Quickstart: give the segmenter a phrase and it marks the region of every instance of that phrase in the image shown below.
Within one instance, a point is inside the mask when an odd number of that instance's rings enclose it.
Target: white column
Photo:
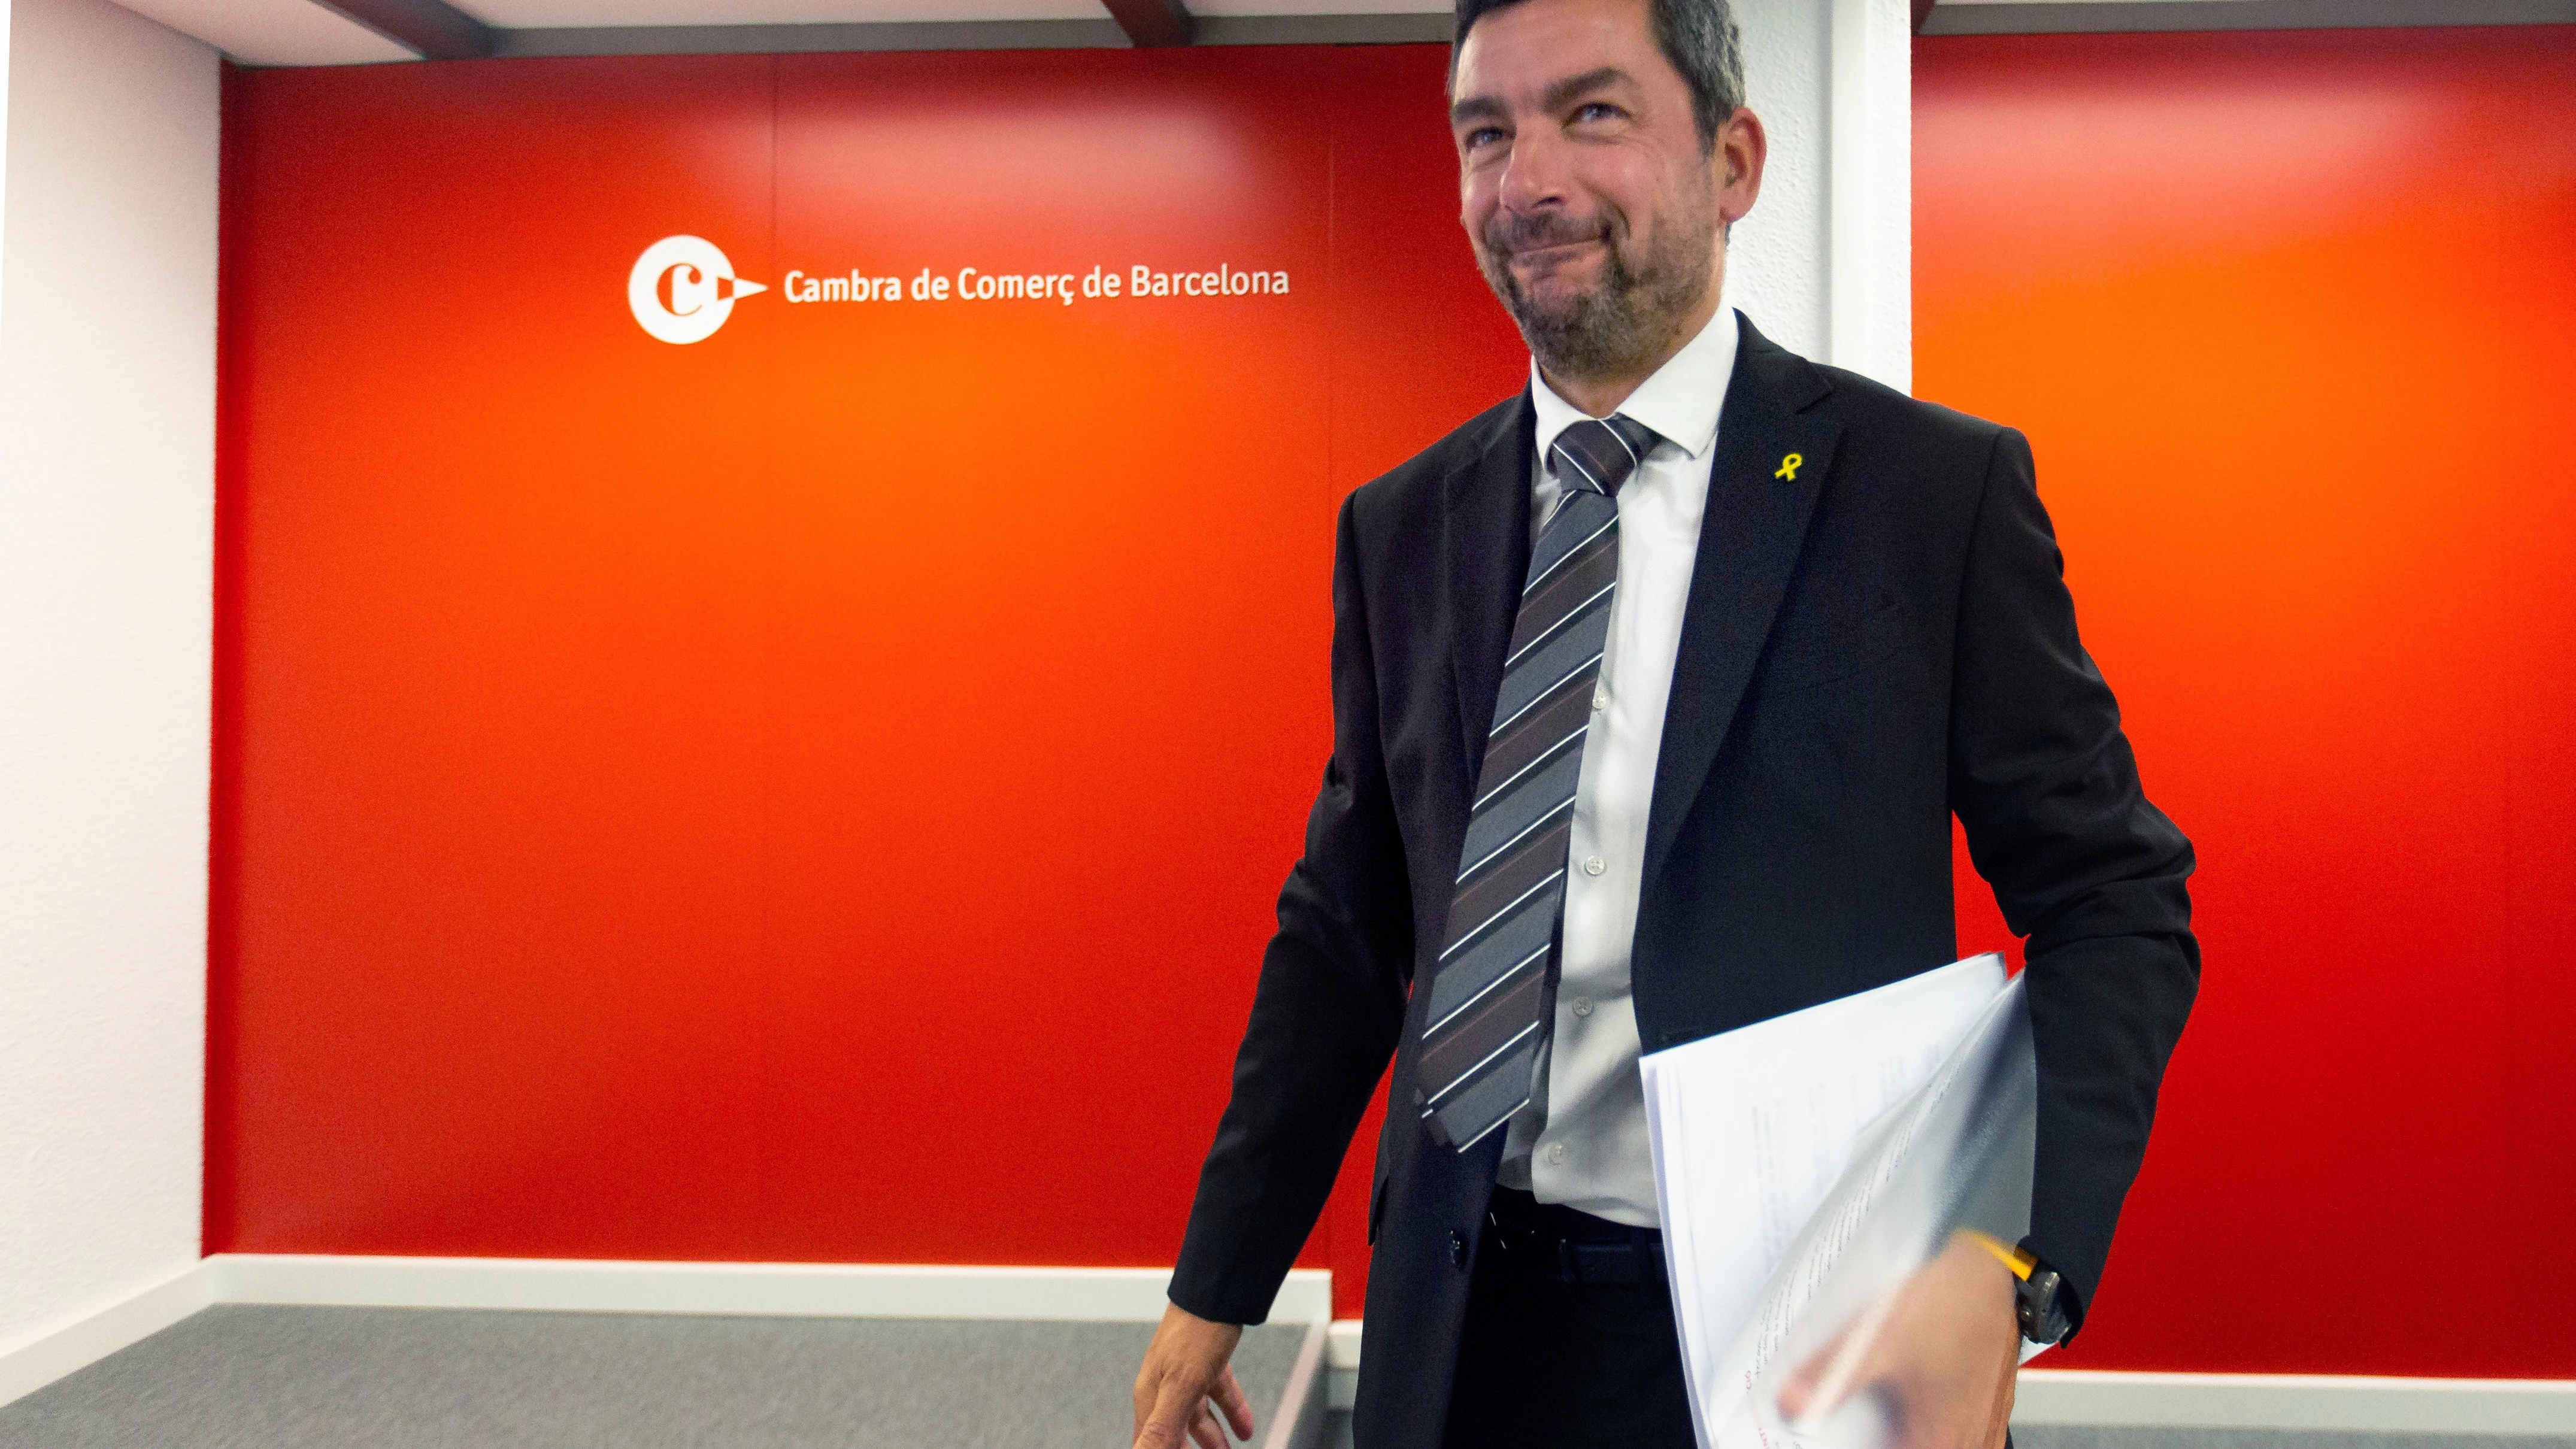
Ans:
[[[200,1241],[212,582],[213,426],[219,63],[212,49],[101,0],[17,0],[11,5],[0,324],[0,1369],[16,1350],[194,1268]]]
[[[1829,276],[1828,360],[1904,391],[1911,391],[1911,15],[1908,0],[1832,0],[1828,233]]]
[[[1903,390],[1911,387],[1910,225],[1911,29],[1908,0],[1735,0],[1744,39],[1749,104],[1762,116],[1772,142],[1762,198],[1731,238],[1727,293],[1775,341],[1813,359],[1848,367]]]

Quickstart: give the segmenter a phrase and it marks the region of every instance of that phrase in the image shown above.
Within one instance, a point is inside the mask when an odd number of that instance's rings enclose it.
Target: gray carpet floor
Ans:
[[[2539,1436],[2160,1428],[2036,1425],[2013,1429],[2016,1449],[2576,1449],[2576,1438]]]
[[[1129,1388],[1152,1327],[1144,1324],[749,1318],[226,1306],[214,1308],[0,1410],[0,1449],[672,1449],[1060,1449],[1115,1449],[1128,1443]],[[2033,1426],[2015,1430],[2016,1449],[2576,1449],[2576,1438]],[[1283,1393],[1303,1331],[1285,1326],[1251,1329],[1236,1356],[1237,1373],[1264,1419]],[[1333,1414],[1325,1443],[1350,1449],[1347,1415]]]
[[[1130,1389],[1152,1325],[918,1320],[850,1320],[218,1306],[0,1409],[0,1449],[466,1449],[784,1449],[823,1446],[875,1449],[1097,1449],[1129,1443]],[[1277,1325],[1248,1331],[1234,1362],[1257,1411],[1277,1405],[1300,1347],[1302,1329]]]
[[[2033,1425],[2012,1430],[2015,1449],[2576,1449],[2576,1438],[2454,1434],[2401,1434]],[[1353,1449],[1347,1411],[1335,1411],[1326,1424],[1326,1449]]]

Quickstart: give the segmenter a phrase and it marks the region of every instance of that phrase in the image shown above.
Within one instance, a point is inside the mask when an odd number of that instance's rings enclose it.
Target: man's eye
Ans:
[[[1579,107],[1573,118],[1576,123],[1591,121],[1604,121],[1616,119],[1621,114],[1617,107],[1608,103],[1595,101]]]
[[[1499,128],[1483,127],[1468,133],[1464,139],[1465,148],[1472,151],[1503,140],[1503,133]]]

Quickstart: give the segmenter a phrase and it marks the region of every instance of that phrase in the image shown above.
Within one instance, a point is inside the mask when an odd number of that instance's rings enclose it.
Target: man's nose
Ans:
[[[1543,127],[1531,127],[1516,136],[1503,172],[1499,200],[1507,210],[1525,215],[1566,204],[1571,187],[1570,148]]]

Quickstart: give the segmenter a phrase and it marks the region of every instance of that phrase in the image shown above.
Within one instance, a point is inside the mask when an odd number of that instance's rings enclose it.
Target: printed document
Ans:
[[[2002,959],[1989,953],[1856,995],[1642,1057],[1641,1065],[1667,1259],[1687,1374],[1703,1447],[1715,1442],[1711,1427],[1728,1425],[1787,1330],[1784,1322],[1763,1330],[1755,1314],[1806,1300],[1796,1285],[1772,1283],[1796,1243],[1816,1273],[1828,1270],[1836,1253],[1800,1240],[1855,1157],[1899,1107],[1932,1082],[2007,987]]]

